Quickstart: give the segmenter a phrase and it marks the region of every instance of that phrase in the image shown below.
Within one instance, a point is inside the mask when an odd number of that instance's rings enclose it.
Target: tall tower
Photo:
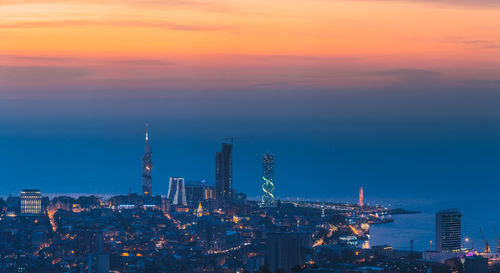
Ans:
[[[361,185],[359,192],[359,199],[358,204],[361,209],[364,205],[363,187]]]
[[[436,215],[436,250],[439,252],[459,252],[461,247],[461,220],[462,214],[456,209],[449,209],[440,211]]]
[[[148,129],[148,124],[146,124],[145,145],[145,152],[143,158],[142,179],[142,192],[143,196],[148,197],[150,197],[152,193],[151,191],[152,189],[152,166],[153,168],[152,159],[152,150],[149,144]]]
[[[274,159],[273,155],[269,153],[264,153],[262,161],[263,172],[262,177],[263,181],[262,188],[263,192],[262,201],[262,205],[269,206],[274,205],[275,200],[273,192],[274,190],[274,172],[273,168],[274,166]]]
[[[219,204],[222,205],[232,200],[232,143],[223,143],[222,146],[221,151],[216,153],[216,199]]]

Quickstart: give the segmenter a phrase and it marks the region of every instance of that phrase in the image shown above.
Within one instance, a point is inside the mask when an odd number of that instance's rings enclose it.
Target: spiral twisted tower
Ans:
[[[269,153],[265,153],[263,156],[262,166],[263,164],[263,173],[262,177],[263,181],[262,188],[263,191],[262,202],[263,205],[268,206],[274,205],[275,200],[273,192],[274,190],[274,169],[273,171],[274,163],[274,159],[273,155]]]

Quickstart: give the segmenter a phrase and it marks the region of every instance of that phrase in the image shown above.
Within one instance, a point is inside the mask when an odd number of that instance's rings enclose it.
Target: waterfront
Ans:
[[[215,159],[212,152],[218,148],[221,135],[245,135],[250,137],[236,141],[234,157],[234,187],[250,196],[260,198],[261,190],[261,151],[273,151],[277,157],[275,191],[277,198],[294,200],[299,199],[357,203],[359,186],[364,186],[366,203],[372,205],[379,204],[387,207],[421,211],[421,214],[395,215],[395,222],[371,227],[371,245],[388,244],[399,249],[410,249],[410,239],[415,240],[415,250],[426,250],[430,240],[434,240],[434,213],[441,209],[458,207],[463,215],[463,235],[471,237],[475,247],[482,250],[483,246],[479,228],[483,229],[491,245],[495,246],[494,223],[500,228],[500,212],[494,208],[498,194],[499,138],[500,127],[496,124],[446,123],[437,122],[429,125],[429,133],[422,133],[418,122],[392,123],[377,123],[381,131],[354,121],[349,123],[316,121],[316,125],[324,125],[325,131],[312,135],[308,132],[297,132],[295,122],[292,130],[286,122],[280,123],[270,129],[257,122],[244,122],[245,126],[235,126],[235,122],[210,121],[202,124],[184,121],[155,120],[152,124],[162,124],[152,128],[155,166],[153,194],[167,194],[169,177],[173,175],[185,176],[189,180],[204,180],[213,185]],[[55,118],[44,120],[31,120],[27,123],[1,120],[5,134],[0,138],[1,164],[0,173],[4,180],[15,183],[4,183],[1,194],[5,197],[17,193],[23,188],[40,188],[43,194],[53,193],[57,195],[70,192],[81,192],[103,196],[139,191],[144,123],[132,119],[127,121],[110,121],[80,120],[78,124]],[[62,125],[52,130],[41,130],[48,127],[48,123]],[[172,135],[166,128],[178,128],[181,133]],[[265,128],[269,135],[256,134]],[[289,136],[282,135],[284,131],[293,133]],[[305,120],[298,120],[300,126]]]
[[[410,250],[410,240],[414,240],[414,246],[415,250],[425,250],[429,249],[429,240],[433,240],[434,234],[434,216],[429,213],[421,213],[417,214],[411,214],[397,215],[393,216],[394,222],[388,223],[381,225],[375,225],[370,228],[370,246],[387,244],[397,249]]]
[[[431,249],[430,240],[435,241],[435,213],[441,209],[450,208],[457,208],[462,212],[463,238],[470,238],[470,243],[464,243],[464,247],[473,247],[481,251],[483,250],[484,246],[479,229],[482,228],[488,240],[492,250],[496,249],[496,239],[493,229],[494,225],[500,226],[500,211],[491,209],[476,200],[472,201],[468,204],[458,201],[448,200],[436,202],[428,202],[418,199],[407,199],[397,202],[397,205],[393,205],[393,200],[381,198],[376,199],[378,204],[395,208],[400,207],[410,211],[419,211],[419,213],[411,214],[399,214],[391,216],[395,221],[387,223],[372,225],[370,229],[370,235],[369,246],[383,245],[386,244],[400,250],[410,250],[410,240],[414,240],[414,251],[423,251]],[[79,196],[88,196],[92,194],[75,193],[57,194],[46,194],[51,198],[61,195],[69,196],[76,198]],[[100,197],[105,198],[110,198],[113,194],[101,194]],[[347,200],[350,198],[339,198],[343,200]],[[493,202],[489,200],[486,203]]]
[[[481,202],[474,200],[467,202],[451,200],[446,200],[439,202],[414,202],[409,200],[406,209],[422,211],[418,214],[393,215],[394,222],[385,224],[372,226],[370,230],[370,246],[387,244],[397,249],[410,250],[410,240],[414,240],[414,250],[421,251],[430,249],[430,240],[435,241],[434,222],[435,213],[439,210],[447,208],[458,208],[462,214],[463,239],[470,238],[470,243],[463,242],[465,247],[474,247],[482,252],[484,245],[479,229],[482,228],[493,251],[496,246],[496,241],[495,234],[493,229],[494,225],[500,226],[500,211],[485,204],[493,204],[495,200],[488,200]]]

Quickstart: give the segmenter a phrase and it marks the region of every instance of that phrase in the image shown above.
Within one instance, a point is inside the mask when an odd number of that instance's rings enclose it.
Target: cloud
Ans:
[[[500,6],[500,2],[497,0],[410,0],[408,1],[419,2],[427,3],[440,4],[457,5],[470,6],[484,6],[482,7],[491,6]]]
[[[58,62],[69,61],[73,59],[63,57],[49,56],[34,56],[16,55],[0,55],[0,57],[4,57],[6,58],[19,60],[36,61],[45,61]]]
[[[479,40],[464,40],[460,42],[463,44],[470,45],[476,47],[490,49],[495,49],[500,48],[500,45],[497,43],[493,41]]]
[[[79,26],[95,25],[102,26],[132,27],[161,28],[174,30],[191,31],[211,31],[229,28],[228,26],[216,25],[195,25],[183,24],[161,21],[104,21],[82,20],[58,20],[56,21],[22,21],[0,24],[0,29],[27,28],[39,28],[56,27]]]
[[[94,64],[98,63],[99,65],[106,64],[134,65],[145,66],[168,66],[176,64],[171,60],[151,59],[112,59],[104,60],[100,58],[88,58],[90,57],[82,58],[70,57],[48,56],[17,55],[0,55],[0,59],[1,58],[18,61],[17,60],[27,61],[30,63],[42,63],[49,62],[53,63],[68,62],[74,62],[81,63]]]
[[[191,7],[207,8],[212,9],[222,8],[219,1],[208,1],[186,0],[83,0],[83,2],[90,3],[115,4],[136,5],[166,6]],[[469,6],[500,6],[500,1],[496,0],[360,0],[363,1],[369,1],[398,2],[414,2],[436,4],[458,5]],[[66,2],[66,0],[4,0],[0,1],[0,5],[24,4],[37,3],[43,3]],[[330,1],[351,1],[349,0],[327,0]]]
[[[58,27],[71,25],[72,26],[84,25],[95,24],[96,22],[85,20],[60,20],[56,21],[20,21],[1,24],[0,23],[0,28],[24,28],[45,27]]]
[[[221,1],[211,1],[203,0],[205,1],[187,0],[82,0],[81,3],[111,5],[125,5],[137,7],[156,8],[173,8],[198,10],[221,13],[233,13],[236,11],[231,8],[223,5],[221,5]],[[41,4],[67,3],[67,0],[0,0],[0,6],[5,5]]]
[[[220,25],[196,25],[180,24],[168,22],[150,22],[128,21],[123,21],[121,22],[111,22],[110,25],[120,26],[141,27],[145,27],[162,28],[175,30],[192,31],[212,31],[230,28],[228,26]]]
[[[496,7],[500,7],[500,1],[496,0],[360,0],[367,2],[391,2],[396,3],[407,2],[420,3],[434,5],[448,5],[468,7],[477,7],[481,8]],[[331,0],[334,1],[347,1],[345,0]]]
[[[465,81],[461,81],[460,83],[471,86],[480,87],[500,87],[500,80],[467,80]]]
[[[89,75],[92,73],[90,71],[82,68],[76,67],[63,67],[41,66],[0,66],[0,83],[6,83],[10,82],[17,83],[42,82],[57,80],[57,81],[70,79],[81,78]]]
[[[166,66],[173,65],[176,63],[169,61],[164,60],[144,59],[128,59],[126,60],[120,60],[114,61],[112,62],[118,64],[131,65],[150,66]]]
[[[379,75],[390,76],[395,76],[407,78],[408,77],[434,77],[439,75],[439,73],[433,71],[421,69],[408,69],[405,68],[401,69],[396,69],[380,71],[375,73],[375,74]]]
[[[465,45],[466,46],[474,48],[491,49],[496,49],[500,48],[500,44],[498,42],[491,40],[472,39],[468,39],[461,37],[450,37],[444,40],[446,41],[446,42]]]
[[[439,84],[441,81],[441,74],[437,72],[428,70],[420,69],[410,69],[405,68],[401,69],[397,69],[380,71],[372,73],[373,76],[377,76],[388,77],[395,79],[397,81],[397,85],[403,85],[411,87],[419,87]]]
[[[229,57],[234,57],[242,59],[260,61],[268,61],[272,62],[281,61],[288,61],[309,62],[347,62],[360,60],[361,58],[348,56],[342,57],[321,56],[303,55],[251,55],[225,54]]]

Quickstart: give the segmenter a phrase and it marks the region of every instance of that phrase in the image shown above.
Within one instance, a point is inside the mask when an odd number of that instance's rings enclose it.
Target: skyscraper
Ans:
[[[40,190],[36,189],[25,189],[21,191],[21,197],[20,204],[21,214],[26,215],[36,215],[41,213],[41,194]]]
[[[176,205],[187,205],[186,192],[185,187],[184,178],[175,177],[171,177],[169,183],[169,189],[167,195],[167,199],[170,200],[171,204]]]
[[[262,177],[263,181],[262,188],[263,192],[262,201],[262,205],[269,206],[274,205],[275,200],[273,192],[274,190],[274,169],[273,171],[274,163],[274,159],[273,155],[269,153],[265,153],[262,160],[263,172]]]
[[[440,252],[459,252],[461,247],[461,220],[462,214],[456,209],[448,209],[440,211],[436,214],[436,250]]]
[[[216,199],[215,188],[214,186],[210,185],[206,185],[205,189],[204,190],[204,199],[207,200],[211,199],[214,200]]]
[[[187,203],[191,205],[195,205],[199,203],[201,201],[206,199],[210,199],[207,196],[207,190],[208,192],[210,186],[204,180],[200,181],[189,181],[185,183],[186,195],[187,199]]]
[[[149,144],[148,131],[147,129],[148,125],[146,125],[145,146],[145,152],[143,158],[142,179],[142,190],[143,196],[148,197],[150,197],[152,193],[152,166],[153,168],[152,159],[152,150]]]
[[[223,143],[222,146],[221,151],[216,153],[216,196],[217,202],[221,205],[228,202],[232,200],[232,144],[228,143]]]

